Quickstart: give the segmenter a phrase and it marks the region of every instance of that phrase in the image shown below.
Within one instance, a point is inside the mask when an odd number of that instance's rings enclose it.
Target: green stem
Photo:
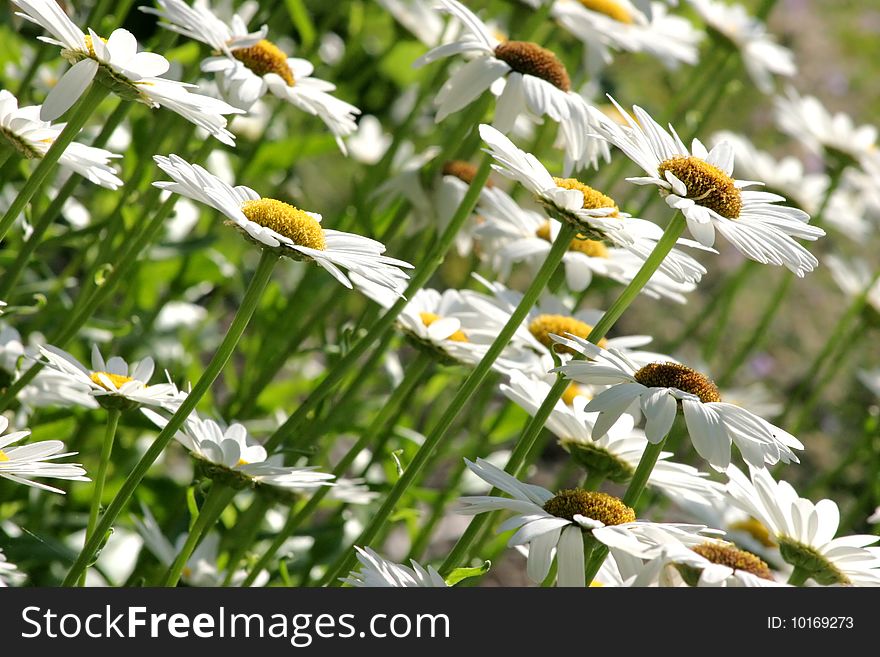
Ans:
[[[446,436],[458,413],[491,370],[494,363],[508,344],[534,305],[561,261],[577,231],[570,223],[564,223],[546,259],[509,319],[483,357],[461,386],[438,422],[428,436],[401,477],[397,482],[382,505],[357,539],[354,545],[369,545],[389,516],[402,496],[419,475],[428,460]],[[337,584],[337,578],[352,566],[356,557],[354,551],[349,549],[345,551],[330,569],[324,580],[325,584]]]
[[[433,359],[427,352],[422,352],[406,370],[403,380],[392,393],[382,408],[356,442],[335,466],[332,473],[335,477],[342,476],[362,451],[375,442],[403,401],[424,379]],[[273,541],[251,570],[242,586],[250,586],[260,572],[267,568],[272,558],[293,533],[314,511],[325,497],[332,491],[332,487],[323,487],[316,491],[304,506],[297,512],[291,514],[281,531],[277,534]]]
[[[86,543],[93,536],[101,505],[106,475],[110,460],[121,411],[112,408],[107,414],[106,430],[101,452],[99,466],[96,474],[85,538]],[[81,587],[85,584],[86,569],[84,569],[80,580]]]
[[[686,221],[678,211],[672,218],[655,248],[636,275],[591,331],[587,339],[595,344],[602,339],[634,300],[674,246],[686,227]],[[511,455],[505,468],[506,472],[514,476],[518,475],[558,400],[562,397],[569,383],[562,375],[558,375],[557,379],[538,410],[527,424]],[[485,513],[475,517],[441,566],[441,572],[448,573],[459,565],[467,556],[474,542],[494,517],[494,513]]]
[[[269,495],[257,494],[245,513],[241,514],[235,525],[235,532],[234,536],[236,543],[230,554],[226,569],[226,574],[222,586],[230,586],[235,575],[238,565],[246,552],[256,537],[266,512],[271,508],[273,501]]]
[[[787,583],[792,586],[802,586],[810,576],[810,572],[807,570],[799,566],[795,566],[789,577]]]
[[[341,360],[329,371],[325,377],[281,427],[270,437],[265,447],[270,450],[289,441],[298,431],[318,405],[338,384],[366,351],[388,331],[410,298],[423,287],[439,267],[459,230],[471,213],[491,171],[491,155],[485,154],[473,181],[469,187],[456,212],[424,263],[417,268],[402,298],[398,301],[376,321],[367,334],[357,341]],[[291,443],[298,448],[304,447],[301,441]]]
[[[581,488],[590,491],[598,491],[606,476],[605,472],[598,470],[594,470],[589,472],[582,483]]]
[[[122,485],[113,501],[101,518],[94,537],[87,542],[64,581],[64,585],[69,585],[77,579],[99,545],[98,538],[108,531],[129,500],[149,469],[217,378],[231,356],[256,308],[278,260],[278,255],[269,249],[264,249],[257,267],[234,318],[221,344],[190,393],[162,430]]]
[[[622,500],[624,504],[633,508],[637,506],[650,476],[666,442],[668,435],[656,444],[648,444],[641,458]],[[586,568],[585,578],[588,584],[592,582],[605,559],[609,551],[608,547],[600,544],[595,547]]]
[[[168,571],[162,585],[166,587],[176,587],[189,559],[201,540],[210,530],[234,496],[236,491],[231,487],[214,482],[200,510],[197,518],[191,528],[184,544]]]
[[[109,92],[102,84],[93,83],[76,104],[65,127],[55,140],[52,145],[31,174],[3,217],[0,221],[0,241],[4,238],[10,227],[52,172],[61,156]]]
[[[16,155],[16,151],[10,147],[4,147],[0,149],[0,169],[1,171],[4,164],[12,158],[13,155]]]

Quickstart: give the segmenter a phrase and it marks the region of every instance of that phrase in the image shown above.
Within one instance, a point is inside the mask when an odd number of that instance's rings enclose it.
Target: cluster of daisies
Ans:
[[[837,502],[804,498],[779,472],[798,465],[804,448],[790,417],[669,354],[651,351],[653,326],[632,336],[613,326],[636,298],[649,298],[658,314],[687,303],[724,256],[785,269],[800,280],[821,263],[806,245],[830,234],[854,239],[822,257],[856,314],[880,309],[877,265],[854,255],[880,219],[880,159],[874,126],[859,126],[791,86],[797,71],[793,54],[740,5],[721,0],[524,0],[496,16],[456,0],[378,0],[375,10],[396,35],[412,34],[418,53],[406,60],[421,80],[391,99],[374,92],[369,71],[342,67],[369,105],[389,105],[394,129],[342,99],[333,83],[313,77],[314,62],[289,55],[302,45],[274,32],[276,10],[254,3],[164,0],[139,8],[164,42],[197,53],[195,67],[140,48],[131,31],[95,32],[111,15],[87,25],[57,0],[13,0],[21,36],[44,42],[13,75],[37,85],[38,71],[49,71],[42,105],[24,105],[10,90],[0,90],[0,172],[15,174],[22,160],[33,160],[22,184],[0,187],[0,238],[18,246],[0,280],[0,295],[24,304],[25,294],[58,295],[69,310],[48,336],[25,328],[38,307],[9,305],[0,329],[0,478],[49,493],[86,492],[89,512],[65,540],[75,559],[64,583],[115,585],[136,581],[151,559],[156,582],[202,586],[271,584],[446,587],[493,571],[487,562],[503,551],[530,582],[547,586],[880,586],[880,535],[846,533],[848,525],[880,523],[878,516],[842,519]],[[157,306],[146,319],[105,321],[104,288],[127,283],[129,260],[161,261],[186,239],[202,213],[218,216],[260,260],[244,298],[220,299],[236,313],[231,325],[208,322],[208,282],[188,288],[182,298],[148,295]],[[258,181],[269,196],[242,184],[262,145],[281,138],[287,104],[322,121],[332,155],[351,162],[317,165],[329,196],[344,195],[341,179],[361,165],[349,209],[327,201],[332,220],[304,207],[313,195],[286,177]],[[701,127],[677,103],[717,102],[741,76],[773,105],[775,123],[809,158],[760,152],[746,136],[724,131],[700,140]],[[630,56],[658,63],[685,93],[658,112],[619,103],[607,82]],[[123,121],[132,102],[181,116],[179,152],[150,152],[130,168],[120,155],[135,136]],[[291,372],[284,366],[331,311],[347,313],[349,297],[335,284],[327,295],[322,278],[356,293],[364,313],[324,336],[333,346]],[[48,257],[52,224],[62,213],[74,239],[99,252],[91,268],[67,253],[57,259],[85,269],[79,297],[71,303],[69,273]],[[156,463],[175,482],[174,505],[199,514],[191,524],[150,508],[157,495],[142,479]],[[77,176],[118,195],[117,207],[103,224],[90,216],[105,209],[74,198]],[[238,342],[250,320],[272,304],[275,318],[251,322],[261,359],[235,375]],[[456,406],[406,413],[412,399],[441,400],[459,378],[480,392]],[[26,527],[0,496],[0,545],[12,554]],[[366,417],[348,422],[364,381],[392,382],[389,399],[369,400]],[[406,498],[419,512],[391,514],[426,462],[436,467],[424,477],[439,490]],[[215,354],[209,363],[186,351],[172,334],[196,330]],[[252,266],[213,244],[211,261],[229,279]],[[316,51],[323,64],[342,62],[347,44],[328,31]],[[253,411],[276,377],[295,381],[271,398],[277,412],[260,420]],[[498,446],[492,432],[512,424],[511,416],[530,418],[515,445]],[[0,585],[27,583],[28,574],[0,553]],[[149,343],[121,344],[106,358],[97,344],[129,330]],[[567,464],[553,487],[540,459],[544,447]],[[462,408],[469,409],[461,448],[443,441]],[[465,272],[456,286],[432,276],[448,257]],[[78,418],[66,441],[42,438],[58,419]],[[149,144],[162,144],[174,118],[151,118]],[[138,348],[180,365],[157,377],[154,357],[130,360]],[[104,132],[93,133],[109,95],[119,100]],[[271,268],[281,256],[316,268],[294,264],[269,287]],[[66,350],[77,338],[92,348],[88,365]],[[315,21],[293,18],[303,41],[315,41]],[[95,417],[106,426],[100,450],[87,439]],[[880,374],[865,368],[860,380],[880,396]],[[189,244],[174,284],[188,278]],[[125,258],[107,265],[116,237]],[[125,211],[141,202],[148,206],[136,222]],[[237,147],[240,134],[256,135],[252,149]],[[379,45],[364,36],[363,50],[373,56]],[[406,260],[385,254],[393,240]]]

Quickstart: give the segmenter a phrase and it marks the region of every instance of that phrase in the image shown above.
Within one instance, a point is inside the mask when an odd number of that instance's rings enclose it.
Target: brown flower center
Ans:
[[[423,323],[426,327],[430,327],[432,324],[441,319],[440,315],[428,312],[420,312],[419,315]],[[446,338],[448,340],[458,342],[470,342],[464,332],[459,329]]]
[[[719,168],[695,156],[671,158],[662,162],[658,167],[659,176],[665,179],[664,175],[667,170],[675,175],[686,187],[688,198],[726,218],[733,219],[739,217],[742,207],[741,191],[735,185],[734,180]]]
[[[629,24],[633,24],[633,18],[627,9],[619,3],[614,0],[578,0],[584,7],[592,11],[603,14],[621,23]]]
[[[544,504],[543,509],[551,515],[573,521],[574,515],[581,515],[601,522],[606,526],[618,525],[635,521],[636,517],[633,509],[623,503],[620,499],[604,493],[579,489],[568,489],[559,491],[557,495]]]
[[[557,352],[575,354],[574,350],[567,346],[559,344],[553,341],[549,334],[564,336],[569,333],[583,339],[587,339],[593,327],[575,318],[561,315],[543,314],[538,316],[530,322],[528,329],[537,340],[549,349],[555,344]],[[604,347],[608,344],[604,338],[599,341],[598,346]]]
[[[284,202],[268,198],[245,201],[241,207],[242,212],[248,219],[289,239],[297,245],[323,251],[326,247],[324,233],[319,222],[306,212]]]
[[[105,372],[93,372],[89,375],[92,382],[107,390],[112,390],[101,378],[106,377],[117,389],[126,383],[135,380],[131,377]]]
[[[273,43],[267,40],[261,40],[253,46],[235,49],[231,51],[234,58],[242,62],[248,68],[258,76],[263,76],[270,73],[278,74],[289,86],[294,86],[295,81],[293,73],[287,61],[287,55]]]
[[[442,170],[442,175],[452,175],[470,186],[477,174],[477,167],[467,161],[459,160],[451,160],[444,163]],[[487,180],[486,187],[493,187],[494,183],[490,180]]]
[[[697,396],[702,403],[721,402],[721,397],[716,384],[704,375],[690,368],[680,364],[667,362],[668,363],[654,363],[644,366],[635,373],[634,377],[637,382],[648,387],[665,388],[674,388]]]
[[[712,563],[751,573],[760,578],[768,580],[774,580],[771,571],[767,564],[757,556],[749,552],[741,550],[731,545],[721,543],[707,542],[691,548],[692,551],[698,554]]]
[[[582,253],[590,257],[604,258],[608,258],[608,249],[601,241],[586,239],[583,235],[579,235],[572,240],[567,250]],[[552,242],[550,221],[547,221],[535,231],[535,236],[548,242]]]
[[[565,67],[554,53],[532,42],[514,41],[506,41],[497,46],[494,53],[495,57],[507,63],[514,71],[538,77],[552,84],[563,91],[568,92],[571,88],[570,78]]]

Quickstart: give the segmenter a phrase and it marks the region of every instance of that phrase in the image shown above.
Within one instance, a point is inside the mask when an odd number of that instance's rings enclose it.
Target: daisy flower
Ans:
[[[763,181],[767,190],[788,197],[808,214],[815,214],[820,207],[829,185],[828,176],[823,173],[807,173],[801,160],[793,156],[786,156],[779,159],[755,147],[747,137],[725,131],[715,133],[712,139],[714,146],[726,141],[732,147],[737,168],[750,179]]]
[[[19,107],[17,98],[5,89],[0,91],[0,138],[26,159],[43,158],[64,128],[64,124],[53,125],[49,122],[40,119],[41,106],[31,106]],[[63,167],[79,174],[93,183],[109,189],[117,189],[123,182],[116,176],[116,169],[110,165],[110,159],[122,157],[106,150],[72,142],[59,157],[59,164]]]
[[[243,186],[232,187],[200,166],[190,164],[174,154],[168,157],[153,156],[160,168],[172,178],[174,182],[155,182],[155,186],[203,203],[218,210],[228,218],[230,224],[259,246],[276,250],[280,254],[294,259],[314,262],[326,270],[345,287],[352,288],[352,284],[340,268],[356,273],[373,282],[397,291],[407,276],[399,267],[412,268],[409,263],[382,255],[385,250],[385,246],[374,240],[347,232],[324,229],[320,225],[321,215],[303,210],[275,199],[262,197],[251,188]]]
[[[480,125],[480,135],[489,147],[485,150],[497,161],[492,167],[504,176],[520,183],[528,190],[552,217],[575,226],[580,232],[579,239],[591,239],[627,249],[643,261],[652,253],[663,232],[657,225],[622,212],[613,199],[575,179],[553,177],[537,158],[515,146],[507,137],[488,125]],[[674,248],[657,269],[677,282],[698,282],[706,270],[697,261]],[[696,247],[701,245],[687,240],[678,240],[679,244]]]
[[[544,426],[557,437],[560,445],[583,467],[591,473],[600,472],[613,482],[626,483],[631,479],[648,444],[643,432],[634,428],[634,418],[625,413],[601,436],[593,430],[598,414],[585,412],[583,408],[589,399],[588,392],[573,384],[556,404]],[[707,479],[707,475],[688,465],[669,461],[673,454],[669,452],[662,452],[646,484],[676,500],[685,500],[695,504],[705,505],[722,499],[723,486]],[[501,386],[502,393],[532,415],[536,413],[551,389],[551,385],[517,372],[511,372],[509,381]]]
[[[429,288],[422,288],[413,295],[396,319],[398,328],[419,348],[427,349],[444,361],[452,363],[461,363],[473,365],[479,362],[504,326],[499,316],[487,316],[477,311],[458,290],[448,289],[442,292]],[[399,293],[352,274],[352,281],[362,293],[386,309],[394,305]]]
[[[792,77],[797,71],[793,54],[789,49],[779,45],[767,31],[763,22],[751,16],[743,6],[738,4],[729,4],[720,0],[688,0],[712,32],[739,52],[746,70],[756,86],[762,93],[769,94],[773,92],[773,76]]]
[[[460,33],[460,25],[455,21],[445,21],[434,9],[430,0],[376,0],[387,11],[404,27],[425,45],[432,48],[455,39]]]
[[[30,435],[30,430],[12,432],[3,436],[9,425],[8,419],[0,415],[0,477],[28,486],[64,495],[64,491],[34,480],[36,478],[51,478],[75,481],[90,481],[85,471],[79,464],[69,463],[54,463],[55,460],[76,454],[76,452],[61,453],[65,445],[59,440],[42,441],[14,447],[8,447]]]
[[[39,37],[43,41],[60,46],[62,56],[73,65],[52,90],[42,106],[40,118],[44,120],[54,120],[70,108],[95,79],[124,99],[137,101],[152,107],[166,107],[203,129],[223,143],[234,146],[234,136],[226,129],[227,121],[224,115],[243,112],[220,100],[189,91],[189,85],[159,77],[169,70],[170,64],[163,56],[148,52],[138,52],[137,40],[128,30],[117,28],[106,41],[91,30],[86,35],[71,21],[55,0],[13,0],[23,11],[17,14],[41,26],[55,38]]]
[[[385,132],[379,119],[372,115],[363,115],[358,122],[357,130],[345,140],[352,159],[367,165],[374,165],[380,162],[390,146],[392,141],[392,135]]]
[[[880,313],[880,275],[877,271],[875,266],[870,265],[867,261],[856,257],[844,258],[830,253],[824,260],[830,271],[833,279],[843,293],[850,299],[855,299],[864,294],[867,305],[876,313]]]
[[[585,586],[585,535],[614,548],[617,543],[629,541],[638,543],[646,531],[669,532],[684,541],[701,541],[699,533],[707,528],[700,525],[660,524],[636,520],[635,512],[620,500],[604,493],[577,489],[563,490],[555,494],[539,486],[523,483],[483,459],[478,459],[476,463],[465,459],[468,468],[484,481],[509,494],[510,498],[491,496],[472,496],[460,498],[460,513],[471,515],[499,510],[512,511],[516,514],[499,527],[499,533],[517,529],[508,542],[509,547],[528,545],[527,574],[532,581],[541,582],[546,578],[554,558],[558,561],[558,586]]]
[[[386,560],[369,547],[365,548],[354,546],[361,566],[358,571],[352,571],[348,577],[341,580],[345,583],[355,587],[447,587],[446,582],[434,568],[430,566],[426,569],[415,561],[411,561],[412,567],[407,566]]]
[[[248,32],[246,19],[236,13],[229,22],[221,20],[212,10],[207,0],[198,0],[192,7],[181,0],[157,0],[158,9],[141,7],[142,11],[157,15],[161,26],[208,45],[217,54],[202,61],[202,71],[216,74],[219,88],[226,99],[241,110],[248,110],[258,100],[269,93],[322,120],[334,135],[341,150],[347,152],[342,138],[357,131],[355,117],[361,112],[358,108],[331,95],[336,87],[330,83],[310,76],[315,68],[308,60],[288,57],[277,45],[266,39],[268,27],[264,25],[258,32]]]
[[[794,88],[787,88],[785,96],[777,96],[774,101],[776,123],[781,130],[797,140],[819,157],[827,156],[843,164],[853,162],[858,163],[878,157],[877,142],[877,127],[870,125],[856,126],[851,117],[842,112],[830,113],[814,95],[801,96]]]
[[[786,585],[777,581],[772,570],[761,558],[726,541],[710,540],[697,545],[685,546],[677,542],[667,540],[659,544],[655,556],[646,563],[631,585],[635,587],[653,586],[672,587],[680,586],[703,587],[777,587]]]
[[[757,182],[733,179],[734,151],[728,143],[722,141],[709,152],[698,139],[693,139],[691,151],[686,148],[672,127],[668,133],[639,107],[634,105],[635,120],[611,98],[628,125],[621,126],[596,110],[595,115],[602,135],[614,144],[647,173],[648,177],[628,178],[630,182],[642,185],[656,185],[669,206],[682,212],[692,235],[705,246],[713,246],[716,229],[748,258],[764,264],[784,265],[800,277],[814,269],[819,261],[792,238],[814,240],[825,234],[823,230],[807,223],[809,216],[802,210],[777,204],[785,198],[775,194],[744,189]]]
[[[25,579],[25,575],[19,571],[16,565],[8,561],[2,549],[0,549],[0,587],[17,586]]]
[[[461,23],[464,33],[457,41],[440,45],[416,60],[414,66],[419,67],[446,57],[466,53],[472,58],[452,75],[436,96],[437,122],[464,108],[486,91],[504,84],[496,103],[494,124],[503,134],[511,131],[517,118],[523,115],[539,123],[544,115],[556,122],[565,133],[566,169],[581,168],[588,160],[595,167],[599,156],[608,159],[608,150],[591,135],[590,113],[583,98],[571,90],[571,81],[564,65],[554,53],[532,42],[499,40],[488,26],[457,0],[439,0],[438,9],[451,14]]]
[[[821,585],[838,584],[860,586],[880,586],[880,548],[868,547],[880,540],[877,535],[852,535],[835,538],[839,528],[840,517],[838,505],[830,499],[824,499],[815,504],[808,499],[799,497],[795,489],[786,481],[775,481],[766,469],[751,469],[750,478],[733,466],[727,470],[728,479],[727,490],[733,504],[760,521],[770,530],[779,546],[779,550],[784,560]]]
[[[474,236],[481,246],[480,250],[503,280],[510,276],[514,264],[525,261],[535,272],[544,261],[558,235],[562,224],[540,212],[522,207],[501,189],[483,189],[476,212],[483,221],[474,228]],[[578,292],[588,289],[595,275],[627,285],[631,281],[643,263],[639,257],[626,249],[607,244],[600,240],[585,239],[582,235],[572,240],[563,260],[567,286],[571,291]],[[680,283],[661,272],[656,272],[641,291],[654,298],[666,298],[683,304],[686,300],[684,294],[695,289],[696,283]],[[686,259],[690,257],[677,251],[675,257]]]
[[[201,419],[194,413],[187,418],[183,428],[174,436],[203,467],[204,474],[211,478],[218,478],[231,485],[240,488],[247,486],[268,485],[290,492],[301,492],[332,484],[333,475],[317,471],[314,467],[301,468],[284,466],[277,463],[277,457],[270,458],[265,448],[250,437],[246,428],[237,422],[225,427],[212,419]],[[166,418],[148,409],[142,409],[143,413],[160,428],[164,428],[168,422]]]
[[[175,411],[186,397],[173,383],[149,384],[155,368],[153,359],[149,357],[129,365],[124,359],[114,356],[105,361],[96,344],[91,347],[91,369],[84,366],[69,353],[51,345],[39,346],[40,353],[47,367],[67,377],[70,387],[78,387],[88,392],[100,404],[106,408],[126,410],[141,406],[148,406]]]
[[[656,362],[640,366],[618,349],[604,349],[575,336],[554,339],[583,355],[589,360],[573,360],[557,369],[568,378],[588,385],[610,385],[586,404],[585,411],[599,413],[593,432],[603,435],[634,402],[638,402],[646,419],[645,434],[649,443],[660,443],[669,432],[680,407],[683,413],[690,437],[698,454],[718,470],[725,470],[730,462],[731,443],[736,444],[746,462],[759,468],[767,464],[799,462],[792,449],[803,449],[803,445],[791,435],[741,407],[722,401],[717,386],[704,375],[682,364],[670,362]]]
[[[611,50],[634,52],[644,52],[659,60],[666,68],[675,68],[681,63],[696,64],[698,57],[698,45],[704,35],[688,21],[681,17],[669,14],[668,9],[660,2],[652,2],[646,13],[628,0],[555,0],[550,14],[561,25],[584,44],[585,52],[591,55],[587,63],[588,69],[595,72],[612,62]]]

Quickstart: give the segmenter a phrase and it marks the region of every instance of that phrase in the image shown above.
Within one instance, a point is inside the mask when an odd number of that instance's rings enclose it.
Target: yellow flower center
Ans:
[[[690,368],[680,364],[667,362],[648,364],[637,371],[634,375],[636,381],[647,387],[666,388],[674,388],[697,396],[702,403],[721,402],[720,392],[714,382],[704,375]]]
[[[498,45],[494,52],[495,57],[506,63],[515,71],[520,73],[534,76],[544,80],[566,92],[570,91],[571,87],[570,78],[564,65],[553,52],[532,42],[514,41],[508,41]]]
[[[420,312],[419,315],[423,324],[427,327],[429,327],[441,318],[439,315],[428,312]],[[469,342],[469,341],[464,331],[458,330],[446,338],[448,340],[458,342]]]
[[[544,504],[543,509],[552,515],[572,521],[575,515],[581,515],[602,522],[606,527],[635,521],[636,517],[633,509],[626,505],[619,499],[605,493],[578,489],[569,489],[561,491],[554,497]]]
[[[94,48],[92,35],[85,34],[84,37],[89,54],[92,58],[96,58],[96,54]],[[102,37],[98,37],[105,43],[107,43],[107,39]]]
[[[579,191],[583,194],[584,200],[583,209],[614,208],[614,212],[610,213],[608,216],[614,217],[618,216],[618,206],[611,198],[573,178],[554,178],[554,181],[557,186],[566,189]]]
[[[289,86],[294,86],[295,82],[293,72],[288,63],[286,54],[274,44],[267,40],[261,40],[253,46],[235,49],[231,51],[234,58],[242,62],[248,68],[258,76],[263,76],[270,73],[274,73],[281,77]]]
[[[459,160],[452,160],[444,163],[442,170],[442,176],[451,175],[470,185],[476,176],[477,171],[477,167],[467,161]],[[494,183],[490,180],[487,180],[485,187],[493,187]]]
[[[530,322],[528,329],[537,340],[549,349],[555,344],[558,352],[572,354],[576,353],[570,347],[556,343],[551,339],[550,334],[564,336],[569,333],[583,339],[587,339],[593,327],[575,318],[561,315],[543,314],[538,316]],[[599,341],[598,346],[604,347],[608,344],[604,338]]]
[[[740,190],[735,186],[734,180],[719,168],[695,156],[671,158],[662,162],[658,167],[659,178],[665,178],[664,173],[668,171],[675,175],[686,187],[688,198],[726,218],[735,219],[739,216],[742,209],[742,199]]]
[[[561,398],[564,403],[569,406],[573,405],[575,399],[579,396],[589,398],[588,393],[579,385],[575,383],[570,383],[564,392]]]
[[[236,464],[235,467],[239,467],[244,466],[249,464],[249,462],[245,460],[240,458]]]
[[[1,449],[0,451],[0,462],[5,462],[10,460],[10,459]]]
[[[567,250],[582,253],[590,257],[604,258],[608,259],[608,249],[601,241],[586,239],[583,235],[579,235],[572,240]],[[551,223],[547,221],[536,230],[535,236],[548,242],[552,242],[551,233]]]
[[[629,24],[633,23],[633,18],[627,9],[622,5],[614,0],[578,0],[584,7],[592,11],[603,14],[619,22]]]
[[[741,531],[748,534],[762,545],[769,548],[777,547],[777,544],[770,532],[761,522],[754,518],[750,517],[746,519],[732,523],[729,529]]]
[[[107,390],[111,390],[102,379],[102,377],[106,377],[117,389],[126,383],[135,380],[131,377],[105,372],[92,372],[90,375],[90,379],[96,384]]]
[[[716,542],[707,542],[690,548],[691,550],[711,562],[738,570],[748,572],[762,579],[773,580],[771,571],[767,564],[757,556],[749,552],[741,550],[732,545]]]
[[[248,219],[289,239],[297,245],[318,250],[325,250],[326,244],[323,229],[316,219],[304,211],[284,202],[268,198],[262,198],[257,200],[250,200],[243,203],[241,210]]]

